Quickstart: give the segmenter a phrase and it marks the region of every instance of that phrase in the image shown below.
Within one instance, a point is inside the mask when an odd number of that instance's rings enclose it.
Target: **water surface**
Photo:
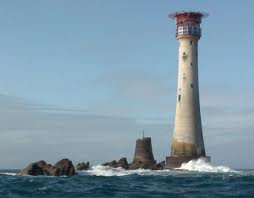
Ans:
[[[29,176],[21,177],[16,175],[16,170],[0,170],[0,198],[6,197],[23,198],[33,197],[37,198],[46,197],[52,198],[63,197],[69,198],[74,197],[161,197],[249,197],[254,196],[254,170],[233,170],[227,167],[221,166],[213,166],[200,160],[187,163],[182,166],[180,170],[169,170],[157,171],[143,170],[127,171],[119,168],[115,169],[98,165],[93,167],[87,171],[81,171],[77,176],[69,177],[53,177],[41,176],[37,177]]]

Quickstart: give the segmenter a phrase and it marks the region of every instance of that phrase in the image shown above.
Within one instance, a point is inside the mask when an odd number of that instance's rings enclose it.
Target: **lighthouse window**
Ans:
[[[187,55],[184,51],[182,56],[185,61],[187,57]]]
[[[193,84],[191,82],[190,87],[193,88]]]
[[[183,73],[183,74],[183,78],[185,81],[186,77],[185,73]]]
[[[192,62],[190,64],[192,67]]]
[[[190,41],[190,45],[192,45],[192,41]]]
[[[180,103],[181,97],[181,95],[178,95],[178,100]]]

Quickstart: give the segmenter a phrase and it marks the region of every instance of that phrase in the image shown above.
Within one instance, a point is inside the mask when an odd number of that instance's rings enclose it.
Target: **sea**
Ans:
[[[179,169],[154,171],[141,169],[135,170],[124,170],[120,168],[112,168],[99,165],[92,166],[88,171],[79,171],[76,176],[68,177],[34,176],[17,176],[18,170],[0,170],[0,198],[50,198],[67,198],[86,197],[91,198],[96,197],[120,197],[140,198],[187,197],[248,197],[254,197],[254,170],[234,170],[225,166],[217,166],[207,163],[201,159],[195,161],[191,161],[182,165]]]

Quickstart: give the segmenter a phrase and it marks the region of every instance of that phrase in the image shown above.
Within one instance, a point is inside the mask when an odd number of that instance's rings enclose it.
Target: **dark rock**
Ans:
[[[56,168],[50,164],[48,164],[44,161],[39,161],[38,163],[37,161],[37,166],[41,168],[44,174],[42,175],[54,176],[58,176],[58,172],[57,168]]]
[[[165,161],[163,161],[159,163],[155,165],[154,164],[153,170],[163,170],[165,167]]]
[[[22,176],[29,175],[35,176],[38,175],[44,175],[44,173],[42,169],[36,164],[38,163],[32,163],[30,164],[25,168],[18,173],[18,175]]]
[[[41,161],[36,162],[32,163],[25,168],[26,169],[21,170],[19,174],[17,175],[30,175],[34,176],[41,175],[47,175],[56,176],[57,174],[57,169],[51,165],[46,163],[46,162],[41,160]]]
[[[129,167],[127,159],[124,157],[125,158],[121,158],[118,162],[115,160],[114,160],[110,162],[103,163],[102,166],[108,166],[113,168],[117,168],[120,167],[126,169],[130,168]]]
[[[143,162],[139,161],[136,161],[134,162],[130,164],[129,163],[129,168],[130,170],[143,169],[153,169],[154,165],[154,163]]]
[[[29,165],[18,173],[18,175],[23,176],[29,175],[36,176],[42,175],[51,176],[60,176],[62,175],[71,176],[75,174],[75,170],[72,164],[72,162],[67,159],[65,159],[60,161],[54,166],[53,166],[50,164],[48,164],[44,161],[43,160],[29,164]]]
[[[84,163],[85,162],[79,163],[77,164],[76,169],[79,170],[88,170],[90,166],[89,160],[88,162]]]
[[[163,170],[165,166],[165,161],[163,161],[157,164],[145,162],[138,161],[140,162],[135,161],[137,162],[134,162],[130,164],[129,165],[129,169],[131,170],[140,169],[144,169],[159,170]]]
[[[117,164],[116,160],[114,160],[110,162],[103,163],[102,166],[108,166],[113,168],[117,168]]]
[[[72,163],[73,162],[68,159],[63,159],[59,161],[55,164],[55,166],[54,167],[58,169],[59,172],[57,173],[60,175],[72,176],[75,175],[75,169]]]
[[[121,167],[125,169],[129,169],[129,165],[127,160],[124,156],[124,158],[122,158],[118,161],[117,166],[117,167]]]

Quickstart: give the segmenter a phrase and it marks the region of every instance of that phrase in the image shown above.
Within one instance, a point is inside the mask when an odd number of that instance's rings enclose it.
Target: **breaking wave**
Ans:
[[[234,170],[233,170],[228,167],[224,166],[216,166],[211,164],[207,162],[203,159],[201,157],[201,159],[189,161],[188,163],[184,163],[181,167],[174,170],[150,170],[144,169],[130,170],[126,170],[122,168],[114,168],[106,166],[98,165],[92,166],[89,170],[85,171],[79,171],[78,174],[82,176],[82,175],[101,176],[125,176],[134,174],[141,175],[152,175],[165,176],[179,174],[186,173],[195,171],[199,172],[222,173],[234,173],[239,172]]]
[[[158,176],[164,176],[180,174],[184,173],[184,174],[195,171],[197,172],[212,173],[239,173],[242,171],[237,171],[230,168],[226,166],[216,166],[209,163],[204,160],[204,159],[201,158],[197,160],[192,160],[187,163],[183,163],[181,167],[174,170],[152,170],[144,169],[130,170],[126,170],[122,168],[114,168],[107,166],[98,165],[92,166],[89,170],[85,171],[78,171],[78,175],[83,176],[87,175],[96,176],[104,176],[108,177],[113,176],[124,176],[136,174],[137,175]],[[1,173],[0,171],[0,176],[17,176],[17,172],[2,171]]]
[[[164,170],[160,171],[142,170],[125,170],[118,168],[103,167],[99,165],[91,167],[89,171],[79,171],[79,176],[67,177],[69,178],[43,176],[35,177],[29,177],[7,176],[5,175],[15,175],[19,170],[0,170],[0,197],[7,197],[7,196],[23,198],[32,197],[36,198],[47,197],[60,197],[64,198],[77,197],[134,197],[188,197],[188,195],[195,197],[227,197],[231,196],[240,197],[251,197],[254,193],[254,170],[240,170],[236,173],[220,173],[222,171],[226,172],[232,170],[227,167],[221,168],[209,164],[205,166],[210,166],[219,173],[202,172],[200,171],[207,171],[207,167],[203,168],[198,162],[189,170]],[[107,177],[96,177],[98,176],[109,176]],[[189,165],[194,162],[188,162]],[[198,170],[198,173],[192,170]],[[182,168],[187,165],[185,164]]]
[[[142,169],[132,170],[126,170],[122,168],[113,168],[108,166],[96,165],[97,166],[92,166],[89,170],[85,171],[78,171],[79,175],[85,175],[102,176],[124,176],[133,174],[146,175],[146,174],[151,175],[152,171],[153,173],[154,171]]]
[[[233,172],[238,172],[226,166],[216,166],[209,163],[204,160],[205,159],[199,158],[201,159],[193,160],[192,160],[186,163],[183,163],[180,168],[176,168],[179,170],[186,170],[191,171],[206,172],[222,173]]]
[[[18,173],[8,172],[0,172],[0,175],[11,176],[16,176],[17,174]]]

